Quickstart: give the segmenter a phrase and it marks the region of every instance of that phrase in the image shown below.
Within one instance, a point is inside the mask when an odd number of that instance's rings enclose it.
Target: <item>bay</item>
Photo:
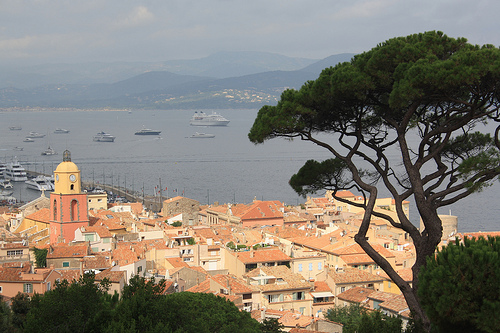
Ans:
[[[213,111],[220,113],[231,121],[227,127],[197,127],[188,125],[194,111],[188,110],[77,111],[21,111],[0,113],[0,159],[8,163],[15,155],[27,169],[51,174],[62,160],[62,152],[67,149],[71,152],[72,161],[76,163],[81,171],[83,179],[90,182],[118,185],[153,196],[161,188],[163,198],[181,195],[197,200],[202,204],[225,203],[251,203],[254,199],[265,200],[278,200],[291,205],[302,203],[306,200],[297,195],[288,184],[289,178],[309,159],[323,160],[331,157],[325,150],[308,142],[297,140],[273,139],[257,146],[249,141],[247,135],[259,110],[235,109],[231,110],[204,110],[207,114]],[[459,232],[500,230],[498,220],[500,209],[498,197],[500,185],[496,184],[439,212],[459,216]],[[91,138],[102,130],[117,137],[114,143],[94,142]],[[133,134],[144,127],[162,131],[161,136],[138,136]],[[23,201],[31,200],[39,196],[38,192],[24,189],[18,193]],[[32,130],[47,136],[27,144],[22,140]],[[194,139],[189,137],[196,132],[215,133],[215,138]],[[412,222],[418,225],[419,218],[412,202],[410,212]],[[51,156],[40,156],[49,145],[59,153]],[[69,134],[53,134],[56,127],[70,130]],[[8,130],[14,124],[23,127],[20,131]],[[23,151],[16,151],[13,147],[22,147]]]

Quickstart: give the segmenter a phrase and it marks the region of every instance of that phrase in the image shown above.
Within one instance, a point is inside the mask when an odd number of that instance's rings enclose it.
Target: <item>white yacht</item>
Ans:
[[[30,138],[41,138],[45,137],[45,134],[41,134],[37,132],[32,131],[25,137]]]
[[[28,188],[35,190],[42,191],[52,191],[53,189],[46,176],[40,175],[36,177],[25,181],[25,184],[26,182]]]
[[[49,146],[48,148],[41,153],[41,155],[49,156],[52,155],[57,155],[57,153],[54,149]]]
[[[195,126],[226,126],[230,121],[221,115],[214,112],[212,114],[208,115],[202,111],[198,112],[195,112],[190,121],[190,125]]]
[[[93,141],[100,142],[114,142],[115,138],[115,137],[108,133],[103,132],[99,132],[98,134],[93,137]]]
[[[70,132],[69,130],[60,128],[58,128],[54,130],[54,133],[57,134],[66,134]]]
[[[214,134],[204,133],[197,132],[195,133],[194,134],[189,137],[191,138],[214,138],[215,136]]]
[[[12,189],[13,187],[12,182],[11,184],[10,180],[6,179],[0,179],[0,187],[4,188],[5,189]]]
[[[15,182],[21,181],[25,181],[28,179],[27,176],[25,168],[19,163],[16,157],[15,157],[12,162],[8,163],[7,162],[6,168],[4,172],[4,176],[5,178]]]

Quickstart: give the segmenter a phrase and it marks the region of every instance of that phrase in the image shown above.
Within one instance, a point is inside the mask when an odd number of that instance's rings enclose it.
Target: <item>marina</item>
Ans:
[[[23,128],[41,128],[51,132],[56,128],[69,128],[70,124],[79,123],[78,127],[71,127],[71,134],[51,136],[50,145],[58,153],[70,149],[73,161],[79,165],[84,182],[102,188],[106,185],[160,200],[179,195],[197,200],[202,204],[218,202],[223,203],[251,203],[254,199],[265,200],[277,200],[294,205],[303,203],[306,199],[297,195],[288,184],[289,179],[310,159],[321,160],[332,157],[320,148],[300,140],[273,139],[261,145],[250,143],[247,135],[259,110],[233,109],[221,111],[232,121],[228,126],[215,126],[206,131],[216,136],[206,140],[178,139],[189,138],[193,133],[193,127],[188,124],[194,111],[186,110],[165,110],[101,111],[14,112],[0,114],[6,124],[22,124]],[[7,125],[0,129],[0,158],[6,165],[15,157],[28,172],[50,175],[61,161],[63,155],[41,156],[41,152],[47,148],[47,140],[37,140],[33,143],[22,143],[26,130],[10,131]],[[496,183],[481,192],[444,209],[440,213],[458,215],[460,231],[477,230],[497,230],[497,217],[500,211],[495,199],[500,188]],[[14,181],[14,197],[19,201],[35,200],[41,193],[26,188],[26,183]],[[162,136],[136,136],[137,125],[149,122],[162,125]],[[93,134],[100,132],[104,128],[120,139],[111,144],[92,141]],[[410,218],[415,225],[420,224],[414,203],[410,203]],[[13,151],[16,146],[24,147],[24,151]],[[389,196],[386,192],[379,196]]]

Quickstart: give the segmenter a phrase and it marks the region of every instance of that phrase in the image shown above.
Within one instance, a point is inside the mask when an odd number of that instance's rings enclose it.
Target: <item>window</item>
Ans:
[[[30,283],[25,283],[23,286],[23,291],[26,293],[32,293],[33,291],[33,285]]]
[[[305,309],[305,307],[301,307],[300,306],[299,311],[302,315],[304,315]]]
[[[341,293],[345,291],[346,290],[345,287],[341,287],[340,290]]]
[[[109,237],[107,238],[103,238],[102,241],[104,243],[110,243],[110,238]]]
[[[0,286],[0,293],[4,292],[3,291],[2,286]]]
[[[7,256],[22,256],[23,254],[23,250],[8,250],[7,252]]]
[[[305,295],[304,292],[294,292],[293,295],[293,300],[303,300],[305,299]]]
[[[49,280],[47,283],[47,291],[50,291],[51,289],[51,283]]]
[[[392,286],[391,281],[388,281],[388,288],[391,288]]]
[[[312,271],[313,269],[313,264],[311,263],[309,263],[309,271]]]
[[[243,300],[247,300],[252,298],[252,294],[250,293],[246,294],[243,294],[242,297]]]
[[[284,301],[283,300],[283,294],[272,294],[267,296],[269,303],[280,302]]]
[[[318,270],[322,270],[322,263],[320,262],[318,262]]]
[[[94,240],[94,234],[86,234],[85,233],[84,238],[87,243],[88,241],[93,242]]]
[[[302,272],[302,264],[299,264],[298,267],[298,271],[301,272]]]
[[[70,265],[70,263],[68,262],[63,262],[62,265],[62,267],[69,267]]]

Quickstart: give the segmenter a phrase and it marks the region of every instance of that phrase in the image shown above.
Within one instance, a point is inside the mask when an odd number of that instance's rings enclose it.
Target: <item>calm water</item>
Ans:
[[[161,186],[164,197],[182,195],[198,200],[203,204],[217,202],[223,203],[234,202],[249,203],[255,198],[262,200],[279,200],[288,204],[297,204],[305,201],[288,186],[288,179],[309,159],[322,159],[331,157],[323,150],[310,143],[297,140],[292,142],[282,139],[274,139],[262,145],[254,145],[247,139],[247,134],[257,114],[257,110],[217,110],[232,122],[226,127],[193,127],[188,124],[193,112],[185,110],[169,111],[127,111],[31,112],[0,113],[0,159],[7,162],[15,156],[30,170],[51,173],[62,160],[62,152],[66,149],[71,150],[72,160],[81,170],[83,179],[97,183],[119,184],[135,191],[144,191],[146,195],[153,195]],[[500,185],[496,185],[441,212],[459,216],[459,231],[485,231],[500,230],[498,219],[500,212],[498,196]],[[108,132],[117,137],[114,143],[92,142],[92,136],[100,131]],[[137,136],[133,133],[144,126],[162,131],[161,136]],[[23,189],[16,191],[23,201],[35,199],[40,194],[34,191]],[[31,143],[22,142],[30,130],[48,135]],[[188,138],[196,131],[215,134],[215,138],[209,139]],[[41,156],[41,152],[50,146],[59,153],[54,156]],[[70,130],[70,134],[53,134],[54,129],[60,127]],[[419,219],[413,206],[410,212],[412,221],[417,224]],[[22,131],[10,131],[8,126],[21,125]],[[15,146],[24,147],[23,151],[13,151]]]

